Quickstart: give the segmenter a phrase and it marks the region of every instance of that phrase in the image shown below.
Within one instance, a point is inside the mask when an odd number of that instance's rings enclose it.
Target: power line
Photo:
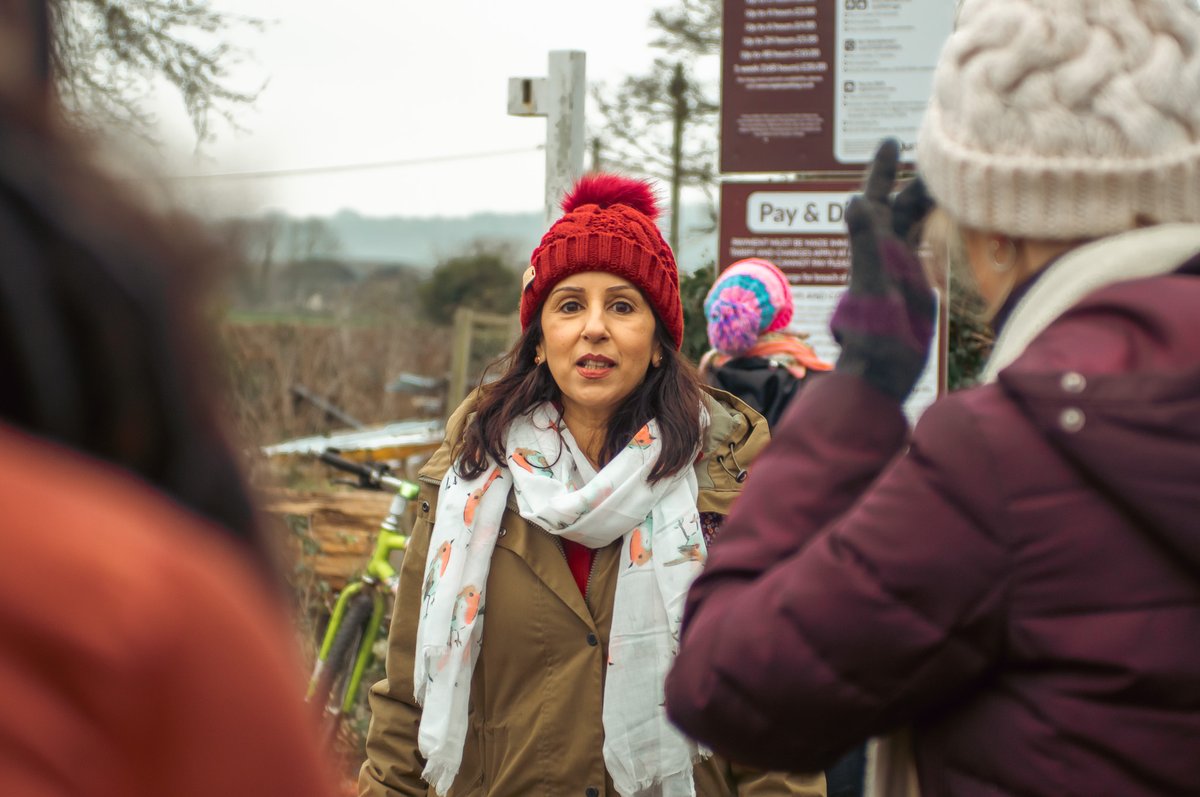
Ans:
[[[163,179],[170,181],[196,181],[230,179],[264,179],[392,168],[437,163],[481,159],[533,152],[544,150],[544,144],[539,146],[512,149],[387,161],[255,171],[168,176]]]

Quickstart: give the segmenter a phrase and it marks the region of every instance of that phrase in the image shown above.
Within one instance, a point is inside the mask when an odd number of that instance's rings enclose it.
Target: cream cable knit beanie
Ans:
[[[969,227],[1021,237],[1064,240],[1105,235],[1133,228],[1142,217],[1155,222],[1200,221],[1200,16],[1191,0],[962,0],[956,28],[944,47],[935,73],[933,93],[918,139],[918,165],[934,197],[957,221]]]

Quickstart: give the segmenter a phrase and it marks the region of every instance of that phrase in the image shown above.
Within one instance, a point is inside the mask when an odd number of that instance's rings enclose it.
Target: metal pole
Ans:
[[[290,391],[293,396],[308,401],[327,415],[357,430],[362,430],[366,428],[363,423],[331,402],[314,393],[302,384],[295,384],[290,387]]]
[[[602,141],[599,135],[592,139],[591,146],[591,154],[590,169],[594,172],[598,172],[602,170]]]
[[[688,112],[686,93],[688,86],[683,70],[683,63],[677,63],[667,90],[673,101],[672,177],[671,182],[671,218],[669,240],[672,251],[678,253],[679,239],[680,198],[682,178],[682,140],[684,126]]]

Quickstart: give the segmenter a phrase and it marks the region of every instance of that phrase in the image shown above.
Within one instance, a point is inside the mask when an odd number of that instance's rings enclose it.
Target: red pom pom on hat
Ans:
[[[606,209],[615,205],[625,205],[641,213],[651,220],[657,220],[660,213],[655,194],[646,182],[618,175],[597,173],[583,176],[576,184],[573,189],[566,194],[560,206],[565,213],[569,213],[584,205],[593,204]]]
[[[522,328],[527,328],[555,284],[571,274],[590,271],[603,271],[627,279],[641,291],[678,348],[683,344],[683,317],[678,284],[678,271],[674,256],[655,223],[659,210],[653,187],[644,181],[613,174],[592,174],[581,178],[562,200],[564,215],[550,227],[531,257],[531,266],[522,293],[520,312]]]

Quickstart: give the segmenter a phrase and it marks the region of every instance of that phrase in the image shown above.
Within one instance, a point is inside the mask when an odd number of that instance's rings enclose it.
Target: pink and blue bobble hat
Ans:
[[[709,343],[715,350],[730,356],[739,356],[754,346],[761,335],[783,329],[790,323],[793,313],[792,299],[789,284],[784,274],[774,264],[762,259],[752,258],[738,261],[722,272],[708,293],[704,305]]]

